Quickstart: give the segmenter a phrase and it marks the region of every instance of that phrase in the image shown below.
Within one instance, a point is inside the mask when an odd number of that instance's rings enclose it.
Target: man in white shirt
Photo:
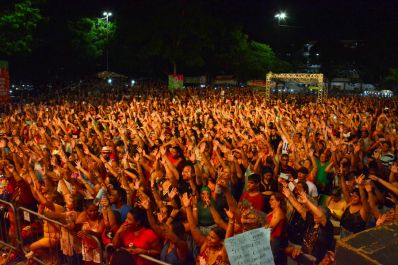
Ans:
[[[304,167],[301,167],[297,172],[297,179],[294,180],[295,183],[297,183],[300,181],[305,181],[308,187],[308,195],[315,199],[318,197],[318,193],[316,185],[312,182],[307,180],[307,177],[309,173],[308,169]],[[293,191],[295,187],[295,185],[289,185],[289,188]]]

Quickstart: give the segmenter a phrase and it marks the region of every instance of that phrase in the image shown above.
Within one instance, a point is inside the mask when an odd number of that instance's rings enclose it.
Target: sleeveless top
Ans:
[[[273,238],[281,238],[285,236],[284,234],[284,230],[285,220],[284,218],[283,220],[281,220],[273,230],[272,229],[271,236]],[[268,224],[271,222],[273,215],[272,211],[267,217],[267,220]]]
[[[360,214],[360,210],[354,213],[351,213],[349,209],[351,207],[347,207],[344,212],[342,216],[341,222],[341,226],[345,229],[353,233],[357,233],[363,231],[366,227],[366,223],[362,218]]]
[[[168,254],[168,250],[170,245],[170,241],[168,241],[163,247],[160,254],[160,260],[170,264],[176,265],[180,265],[181,264],[177,254],[176,248],[174,247]]]
[[[224,261],[222,256],[223,254],[223,249],[222,249],[219,251],[215,252],[216,257],[210,257],[210,250],[208,246],[199,254],[196,261],[196,265],[227,265],[228,263]]]

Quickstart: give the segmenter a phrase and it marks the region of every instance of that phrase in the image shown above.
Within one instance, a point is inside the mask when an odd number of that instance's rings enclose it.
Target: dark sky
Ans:
[[[291,31],[298,31],[309,38],[315,38],[326,37],[342,39],[348,39],[352,38],[363,39],[376,38],[380,35],[388,35],[388,33],[397,35],[398,31],[398,0],[204,0],[202,1],[213,2],[224,10],[223,15],[227,19],[237,21],[243,24],[245,30],[254,38],[260,39],[267,38],[267,33],[277,24],[274,17],[275,13],[279,11],[286,11],[288,18],[286,22]],[[104,9],[112,10],[116,17],[118,9],[122,8],[126,5],[133,5],[137,2],[150,0],[71,0],[67,1],[60,1],[66,10],[65,15],[81,12],[83,13],[100,14]],[[190,0],[181,0],[189,3]],[[156,0],[152,2],[162,2]],[[135,16],[140,14],[131,14]]]
[[[398,38],[398,0],[204,0],[215,3],[222,12],[221,16],[225,19],[241,24],[244,30],[252,39],[272,43],[276,35],[281,35],[285,38],[293,40],[298,38],[312,40],[326,39],[337,40],[357,39],[366,41],[373,40],[389,40]],[[126,5],[131,5],[142,0],[93,0],[80,1],[73,0],[65,2],[66,6],[78,5],[81,12],[99,13],[106,9],[112,10],[117,17],[117,10]],[[285,11],[288,16],[284,27],[278,27],[274,15],[279,11]],[[179,0],[188,2],[191,0]]]
[[[114,14],[111,20],[119,20],[130,21],[129,16],[139,19],[142,14],[135,9],[137,5],[144,3],[160,8],[169,1],[178,1],[185,4],[196,2],[203,3],[211,13],[231,24],[240,26],[251,40],[267,43],[282,58],[292,52],[300,53],[304,43],[311,41],[317,41],[318,45],[338,42],[340,40],[361,40],[368,49],[361,53],[356,57],[368,57],[373,54],[385,68],[398,66],[398,0],[31,0],[34,1],[47,1],[43,6],[44,17],[50,17],[51,25],[41,36],[44,40],[52,37],[60,42],[69,41],[61,30],[65,30],[65,21],[72,21],[82,17],[101,17],[103,11],[109,10]],[[285,11],[288,17],[284,25],[279,27],[274,15],[281,11]],[[16,0],[0,0],[0,6],[13,6]],[[57,49],[57,47],[41,48],[41,52],[45,52],[44,57],[52,49]],[[345,57],[338,51],[329,57]],[[323,56],[331,45],[323,49],[319,48]],[[54,33],[54,29],[59,29],[58,33]],[[130,25],[136,27],[141,25]],[[149,15],[152,10],[148,10]]]

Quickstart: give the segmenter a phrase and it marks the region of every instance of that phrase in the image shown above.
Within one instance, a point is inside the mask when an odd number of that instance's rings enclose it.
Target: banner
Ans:
[[[264,80],[250,80],[248,81],[247,82],[247,86],[260,87],[266,87],[266,81]]]
[[[0,102],[1,102],[5,103],[10,101],[10,79],[9,75],[8,62],[6,61],[0,61]]]
[[[185,77],[184,78],[184,84],[206,84],[207,82],[207,77],[205,76],[187,76]]]
[[[214,80],[213,84],[216,85],[236,85],[238,84],[237,80],[234,79],[234,76],[230,75],[219,75],[214,78]]]
[[[271,229],[259,228],[257,229],[251,230],[237,235],[227,239],[225,239],[225,245],[230,263],[233,265],[261,265],[265,264],[270,265],[274,265],[274,260],[270,244],[270,237]]]
[[[179,75],[177,74],[175,75],[169,75],[168,78],[168,86],[169,90],[173,90],[182,89],[183,87],[184,78],[183,75]]]

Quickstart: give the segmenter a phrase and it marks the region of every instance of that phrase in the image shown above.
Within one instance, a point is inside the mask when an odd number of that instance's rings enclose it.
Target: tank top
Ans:
[[[360,214],[360,210],[354,213],[351,213],[349,209],[351,207],[347,207],[344,212],[342,216],[341,222],[341,226],[345,229],[353,233],[357,233],[363,231],[366,227],[366,223],[362,218]]]
[[[272,229],[271,236],[273,238],[280,238],[284,237],[284,229],[285,219],[281,220],[273,230]],[[267,222],[270,223],[272,219],[273,215],[272,211],[267,217]]]
[[[176,265],[180,265],[181,264],[177,254],[176,248],[174,247],[168,254],[168,250],[170,245],[170,241],[168,241],[164,246],[161,251],[160,256],[160,260],[170,264]]]

